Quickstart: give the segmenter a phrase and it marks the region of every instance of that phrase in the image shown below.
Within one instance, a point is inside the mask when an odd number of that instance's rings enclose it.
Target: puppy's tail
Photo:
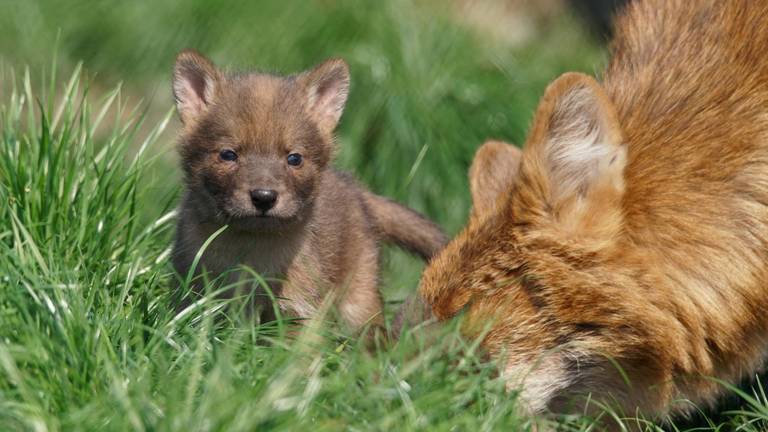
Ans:
[[[417,212],[388,199],[364,190],[362,192],[365,207],[372,218],[374,224],[385,240],[393,243],[419,256],[426,261],[433,257],[436,253],[444,247],[448,240],[439,226]]]

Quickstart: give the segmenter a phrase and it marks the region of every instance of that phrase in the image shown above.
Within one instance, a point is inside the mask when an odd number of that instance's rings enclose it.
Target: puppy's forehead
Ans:
[[[226,119],[231,138],[243,146],[267,149],[271,149],[287,140],[293,139],[302,133],[301,126],[305,119],[301,89],[293,78],[285,78],[259,74],[250,74],[232,77],[223,85],[220,103],[221,113]]]

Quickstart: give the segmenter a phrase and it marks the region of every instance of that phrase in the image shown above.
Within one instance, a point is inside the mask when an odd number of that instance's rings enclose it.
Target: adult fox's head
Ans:
[[[467,226],[430,264],[422,279],[422,293],[438,317],[450,317],[466,305],[476,292],[491,292],[501,288],[507,295],[519,289],[523,293],[522,281],[539,256],[550,255],[550,247],[538,249],[538,245],[559,245],[589,254],[610,246],[622,226],[621,201],[624,188],[623,176],[626,154],[614,109],[599,84],[589,77],[579,74],[567,74],[550,85],[537,111],[529,138],[522,151],[499,142],[488,142],[477,152],[470,174],[473,203],[473,211]],[[510,274],[516,267],[521,274]]]
[[[621,331],[621,326],[612,321],[616,316],[629,317],[637,311],[619,311],[612,300],[611,290],[594,290],[595,282],[625,277],[621,274],[604,274],[601,264],[616,254],[624,221],[621,208],[624,189],[625,146],[613,106],[598,83],[584,74],[566,74],[550,85],[535,115],[530,135],[522,151],[501,142],[490,142],[479,148],[470,171],[473,208],[467,227],[430,262],[421,279],[420,293],[437,319],[448,319],[462,312],[464,333],[473,337],[483,335],[483,346],[490,354],[504,356],[502,372],[510,386],[523,385],[522,399],[533,413],[550,406],[553,398],[579,388],[571,369],[584,364],[601,365],[595,369],[613,370],[591,351],[582,349],[597,332]],[[600,382],[614,382],[616,376],[606,371]],[[538,365],[537,373],[530,375],[532,365]]]
[[[258,73],[230,74],[217,69],[210,60],[190,50],[179,53],[174,67],[173,91],[183,128],[180,143],[188,197],[195,202],[201,220],[229,224],[235,229],[251,231],[271,231],[285,228],[302,221],[311,209],[318,184],[331,159],[333,147],[333,132],[340,118],[347,98],[349,83],[349,70],[344,60],[331,59],[308,71],[294,76],[282,77]]]

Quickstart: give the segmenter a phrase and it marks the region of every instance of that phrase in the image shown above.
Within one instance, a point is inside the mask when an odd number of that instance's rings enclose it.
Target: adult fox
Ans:
[[[482,336],[485,349],[502,362],[502,373],[511,387],[522,387],[521,398],[531,412],[570,410],[575,399],[589,397],[612,403],[625,412],[660,418],[688,410],[691,404],[672,404],[679,397],[701,406],[714,402],[722,387],[708,377],[734,382],[751,375],[764,364],[768,350],[768,2],[741,0],[648,0],[631,3],[617,21],[611,59],[601,83],[583,74],[567,73],[547,87],[522,152],[497,142],[481,147],[470,171],[474,208],[467,227],[433,260],[424,273],[419,291],[438,319],[447,319],[463,312],[465,334]]]

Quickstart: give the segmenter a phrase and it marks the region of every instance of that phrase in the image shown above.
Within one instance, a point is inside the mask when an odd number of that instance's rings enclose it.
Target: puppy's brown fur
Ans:
[[[743,0],[723,1],[645,0],[632,4],[618,22],[612,57],[602,85],[586,75],[569,73],[549,85],[538,109],[520,161],[486,146],[480,151],[471,172],[475,209],[465,230],[436,257],[423,275],[420,291],[439,319],[447,319],[464,310],[466,334],[475,335],[491,326],[482,344],[503,363],[502,372],[511,387],[523,387],[521,395],[531,412],[572,409],[573,400],[586,395],[615,404],[629,414],[639,411],[654,418],[684,412],[690,405],[671,402],[684,397],[701,406],[713,402],[721,388],[706,376],[735,382],[754,373],[764,363],[768,349],[768,41],[768,3]],[[510,166],[502,176],[496,173],[497,156]],[[626,373],[628,384],[615,365]]]
[[[197,52],[185,51],[178,56],[174,71],[174,92],[180,117],[184,125],[179,142],[186,187],[181,205],[173,262],[178,272],[186,276],[202,243],[224,224],[230,225],[209,247],[202,256],[200,267],[216,275],[240,266],[247,266],[265,277],[279,279],[271,287],[285,315],[311,318],[327,296],[332,294],[341,316],[352,328],[381,323],[382,302],[377,288],[379,239],[390,240],[428,260],[444,243],[445,237],[437,226],[415,212],[365,190],[350,177],[330,167],[333,150],[333,132],[343,110],[349,86],[348,67],[342,60],[330,60],[309,71],[295,76],[283,77],[257,73],[225,74]],[[259,207],[258,191],[268,191],[277,199],[264,207]],[[299,164],[288,163],[288,155],[300,155]],[[266,297],[262,297],[262,311],[269,311]],[[234,272],[228,280],[235,281],[243,275]]]

